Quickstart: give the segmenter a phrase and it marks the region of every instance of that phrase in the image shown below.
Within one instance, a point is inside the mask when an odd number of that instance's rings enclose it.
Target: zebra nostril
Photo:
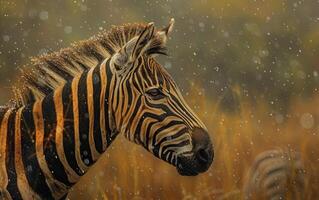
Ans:
[[[202,148],[198,150],[197,154],[197,158],[200,164],[206,164],[211,160],[210,155],[205,149]]]

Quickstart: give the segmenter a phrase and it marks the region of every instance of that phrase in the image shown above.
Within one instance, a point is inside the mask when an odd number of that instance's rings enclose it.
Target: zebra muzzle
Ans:
[[[193,147],[192,154],[190,155],[182,155],[184,154],[179,155],[177,161],[177,165],[176,167],[179,174],[186,176],[194,176],[204,172],[208,170],[211,165],[213,161],[214,155],[213,147],[211,141],[207,132],[200,128],[195,128],[192,133],[192,139]]]

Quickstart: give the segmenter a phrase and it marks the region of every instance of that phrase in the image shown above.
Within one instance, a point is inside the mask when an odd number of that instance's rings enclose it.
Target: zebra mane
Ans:
[[[14,99],[10,102],[16,107],[27,105],[52,93],[55,89],[64,84],[71,81],[75,77],[80,75],[91,68],[96,66],[105,59],[111,56],[122,48],[129,40],[138,35],[143,31],[147,24],[135,23],[133,24],[125,24],[121,26],[114,26],[108,31],[103,31],[87,40],[82,41],[71,44],[71,47],[62,49],[53,53],[42,55],[38,57],[31,58],[31,63],[25,66],[21,69],[22,73],[21,77],[13,87]],[[159,54],[166,54],[166,49],[161,42],[159,38],[154,38],[149,48],[145,53],[146,55]]]

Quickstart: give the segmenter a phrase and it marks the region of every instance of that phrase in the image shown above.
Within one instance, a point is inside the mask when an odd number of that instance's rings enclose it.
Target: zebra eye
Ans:
[[[149,90],[145,93],[155,100],[158,100],[164,98],[165,96],[162,91],[158,88],[154,88]]]

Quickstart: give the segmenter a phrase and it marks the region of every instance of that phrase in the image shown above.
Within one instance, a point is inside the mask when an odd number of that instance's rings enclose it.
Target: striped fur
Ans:
[[[17,103],[15,107],[2,109],[0,113],[1,130],[0,143],[0,194],[3,199],[60,199],[65,197],[72,186],[85,174],[112,142],[119,133],[124,134],[129,140],[141,145],[156,156],[168,162],[177,167],[182,165],[178,159],[182,154],[184,161],[187,157],[186,170],[195,170],[196,165],[189,160],[194,157],[194,143],[192,139],[192,130],[206,130],[204,125],[186,104],[176,84],[163,67],[156,62],[152,55],[159,54],[164,54],[166,40],[173,24],[172,20],[169,26],[159,31],[155,30],[153,23],[128,25],[113,28],[109,33],[105,33],[67,49],[35,59],[33,71],[25,72],[22,82],[25,86],[17,90]],[[206,162],[210,165],[212,159],[208,156]],[[211,150],[210,141],[204,141]],[[205,171],[202,169],[193,175]],[[205,170],[209,166],[205,163]]]
[[[298,153],[278,149],[266,151],[257,156],[250,170],[243,188],[244,195],[244,199],[269,199],[273,200],[280,199],[303,199],[304,195],[307,178],[305,172],[304,165]]]

